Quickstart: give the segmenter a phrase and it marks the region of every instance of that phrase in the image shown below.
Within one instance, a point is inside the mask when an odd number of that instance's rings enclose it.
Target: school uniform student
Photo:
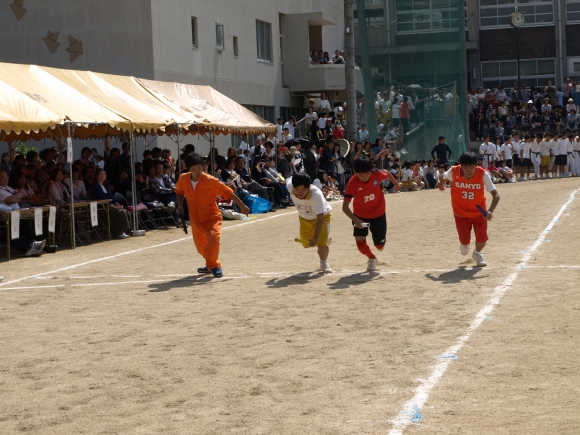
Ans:
[[[574,139],[571,135],[570,140],[571,142],[573,139],[573,166],[571,170],[572,174],[573,175],[577,177],[580,176],[580,136],[576,136]]]
[[[454,166],[440,176],[439,189],[445,191],[445,180],[450,180],[452,184],[451,191],[451,202],[460,243],[460,251],[462,255],[468,255],[470,247],[471,231],[474,230],[476,242],[472,257],[479,268],[488,265],[481,252],[488,241],[487,224],[492,218],[500,198],[488,172],[482,167],[477,165],[477,156],[472,152],[461,154],[458,165]],[[493,198],[492,203],[485,216],[478,210],[477,205],[486,211],[486,191],[490,192]]]
[[[521,158],[520,165],[520,176],[519,181],[527,181],[530,177],[530,169],[534,166],[532,162],[531,155],[532,139],[530,135],[526,135],[524,141],[520,145],[520,154]]]
[[[558,139],[556,134],[553,141],[554,145],[555,163],[553,169],[554,176],[556,177],[556,172],[558,171],[560,179],[564,177],[564,173],[568,164],[567,145],[568,140],[564,137],[567,136],[567,132],[562,134],[562,137]]]
[[[483,155],[483,160],[482,164],[486,169],[490,164],[490,162],[496,160],[497,155],[496,148],[494,144],[490,142],[490,137],[489,135],[484,138],[484,143],[481,144],[479,148],[479,153]]]
[[[535,138],[532,136],[530,144],[531,146],[531,156],[532,162],[534,169],[534,174],[536,180],[540,178],[540,165],[541,159],[540,152],[540,148],[541,138]]]
[[[373,171],[373,164],[369,159],[358,157],[352,165],[355,173],[348,183],[344,196],[344,200],[342,210],[352,221],[354,228],[353,232],[358,250],[368,258],[367,271],[376,271],[378,260],[367,243],[366,238],[370,230],[375,248],[382,252],[386,242],[387,223],[385,210],[386,204],[381,182],[388,179],[393,183],[395,191],[399,191],[399,185],[395,178],[389,172],[381,171]],[[349,207],[353,201],[353,212]],[[365,227],[362,223],[368,223],[370,227]]]
[[[520,153],[522,141],[521,142],[519,136],[516,132],[513,136],[513,139],[511,143],[512,145],[512,160],[513,168],[517,170],[520,166],[521,162],[521,158],[522,158]]]
[[[502,158],[505,160],[506,164],[507,167],[512,168],[513,158],[513,147],[511,143],[511,139],[507,138],[505,142],[501,147]]]
[[[551,134],[545,134],[543,141],[539,143],[540,161],[540,176],[543,178],[551,178],[549,174],[548,174],[551,162],[551,157],[554,152],[554,143],[551,139]]]

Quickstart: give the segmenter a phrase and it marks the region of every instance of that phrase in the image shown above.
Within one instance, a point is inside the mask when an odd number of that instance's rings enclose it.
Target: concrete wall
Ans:
[[[149,78],[153,78],[153,55],[149,48],[152,42],[150,29],[151,11],[148,0],[134,0],[127,2],[108,0],[61,1],[57,0],[28,0],[23,4],[27,11],[19,22],[6,2],[0,5],[0,62],[32,64],[61,68],[96,71],[114,74],[136,75]],[[82,42],[84,51],[75,61],[71,63],[70,54],[65,49],[69,47],[69,34]],[[58,40],[61,44],[53,55],[43,39],[49,30],[53,33],[60,32]]]

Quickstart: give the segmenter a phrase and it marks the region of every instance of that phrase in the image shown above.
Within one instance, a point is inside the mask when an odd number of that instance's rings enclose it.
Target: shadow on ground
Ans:
[[[265,283],[268,288],[281,288],[288,287],[292,285],[297,285],[306,284],[313,280],[318,279],[324,277],[324,273],[320,271],[315,272],[303,273],[292,275],[279,279],[274,278],[270,280]]]
[[[361,272],[350,275],[347,275],[342,277],[333,283],[329,283],[328,285],[330,289],[335,290],[346,289],[357,285],[364,284],[368,282],[381,279],[379,272]]]
[[[486,278],[489,275],[475,276],[475,275],[483,270],[482,268],[478,267],[467,268],[466,266],[459,266],[457,269],[447,272],[441,274],[436,276],[430,273],[425,274],[425,277],[433,281],[440,282],[444,284],[455,284],[470,280]]]
[[[155,283],[149,285],[149,292],[164,292],[180,288],[186,288],[194,286],[202,285],[206,285],[214,281],[223,282],[231,280],[227,278],[215,278],[210,275],[193,275],[189,277],[180,278],[172,281]]]

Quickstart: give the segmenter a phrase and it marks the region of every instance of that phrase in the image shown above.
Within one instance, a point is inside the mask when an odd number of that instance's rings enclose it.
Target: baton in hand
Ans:
[[[183,216],[183,213],[179,213],[178,215],[178,219],[180,219],[182,224],[182,228],[185,234],[188,234],[187,226],[185,220]]]

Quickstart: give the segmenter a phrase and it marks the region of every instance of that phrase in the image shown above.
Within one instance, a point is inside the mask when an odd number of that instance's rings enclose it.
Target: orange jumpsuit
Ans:
[[[181,175],[176,185],[176,194],[185,196],[189,210],[189,215],[194,243],[198,252],[206,261],[206,267],[210,269],[221,267],[218,258],[219,254],[222,220],[222,216],[216,202],[216,197],[220,196],[229,199],[234,191],[216,178],[204,173],[202,173],[194,190],[189,172]]]

